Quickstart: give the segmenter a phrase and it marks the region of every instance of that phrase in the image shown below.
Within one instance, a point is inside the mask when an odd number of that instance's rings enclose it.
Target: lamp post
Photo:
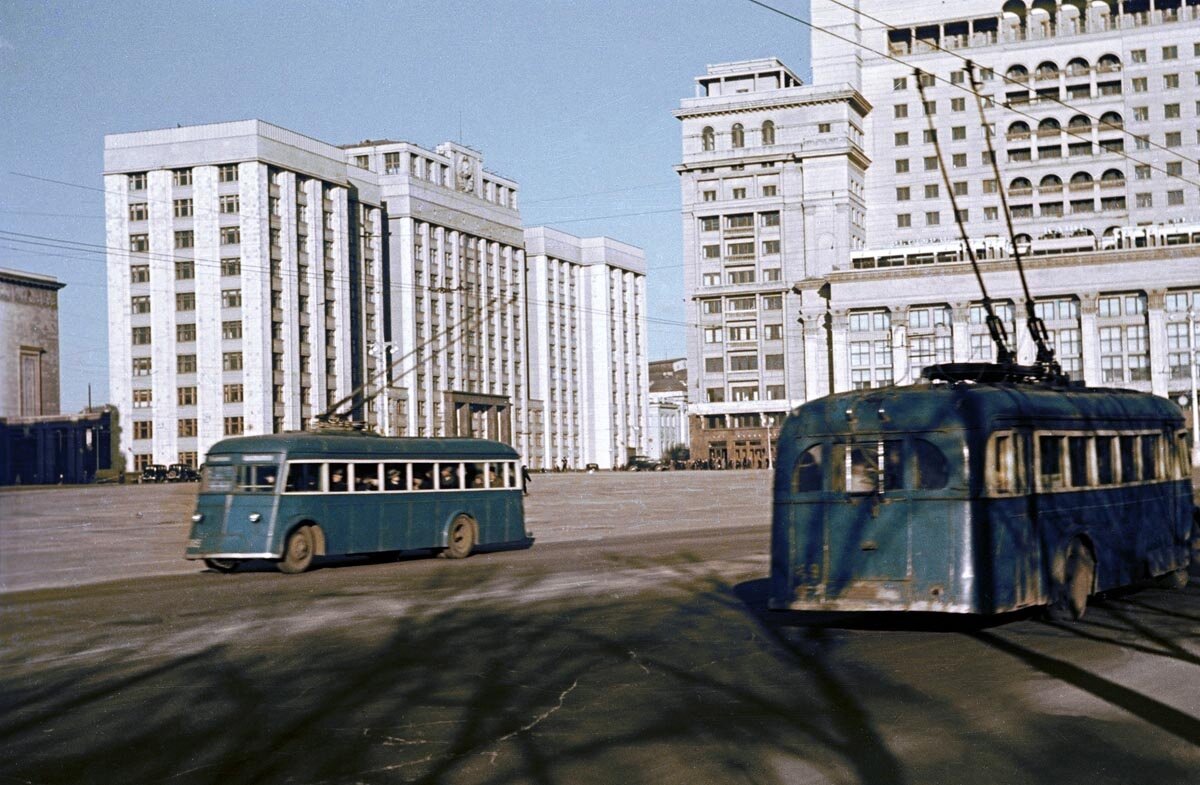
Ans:
[[[1188,354],[1191,390],[1190,397],[1192,420],[1192,467],[1200,467],[1200,406],[1197,402],[1197,390],[1196,343],[1195,337],[1196,327],[1196,313],[1194,307],[1189,307],[1187,311],[1189,335],[1189,350]]]

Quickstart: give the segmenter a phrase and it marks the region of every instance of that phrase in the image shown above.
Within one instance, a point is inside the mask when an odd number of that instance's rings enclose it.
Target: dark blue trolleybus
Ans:
[[[1177,586],[1185,585],[1195,527],[1188,439],[1180,409],[1168,399],[1131,391],[1000,380],[990,381],[955,379],[833,395],[802,405],[789,417],[780,435],[774,484],[769,605],[774,609],[922,611],[992,614],[1046,604],[1057,618],[1081,617],[1089,595],[1157,576]]]
[[[218,442],[209,450],[185,556],[189,559],[201,559],[214,570],[229,571],[246,559],[275,559],[281,572],[292,573],[306,571],[315,556],[435,549],[450,558],[465,558],[478,546],[517,546],[533,544],[524,522],[520,467],[516,451],[502,443],[473,439],[388,438],[352,432],[318,431],[232,438]]]

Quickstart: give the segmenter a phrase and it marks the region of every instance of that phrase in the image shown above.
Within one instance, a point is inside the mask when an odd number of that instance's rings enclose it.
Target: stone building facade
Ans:
[[[58,292],[64,285],[52,277],[0,268],[0,417],[34,417],[60,414]]]

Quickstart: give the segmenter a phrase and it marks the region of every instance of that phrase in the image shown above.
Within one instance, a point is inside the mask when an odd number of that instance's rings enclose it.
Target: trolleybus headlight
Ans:
[[[201,513],[196,513],[191,516],[191,520],[194,524],[198,524],[202,522],[205,516]]]
[[[252,513],[248,516],[251,523],[256,523],[261,522],[262,518],[261,514],[257,513]]]

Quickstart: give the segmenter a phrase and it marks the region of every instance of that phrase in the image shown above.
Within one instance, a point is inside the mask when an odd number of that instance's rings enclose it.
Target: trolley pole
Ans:
[[[1191,389],[1190,397],[1192,420],[1192,467],[1200,467],[1200,405],[1197,401],[1197,392],[1196,341],[1195,337],[1196,329],[1196,310],[1190,307],[1187,312],[1189,332],[1189,362]]]

